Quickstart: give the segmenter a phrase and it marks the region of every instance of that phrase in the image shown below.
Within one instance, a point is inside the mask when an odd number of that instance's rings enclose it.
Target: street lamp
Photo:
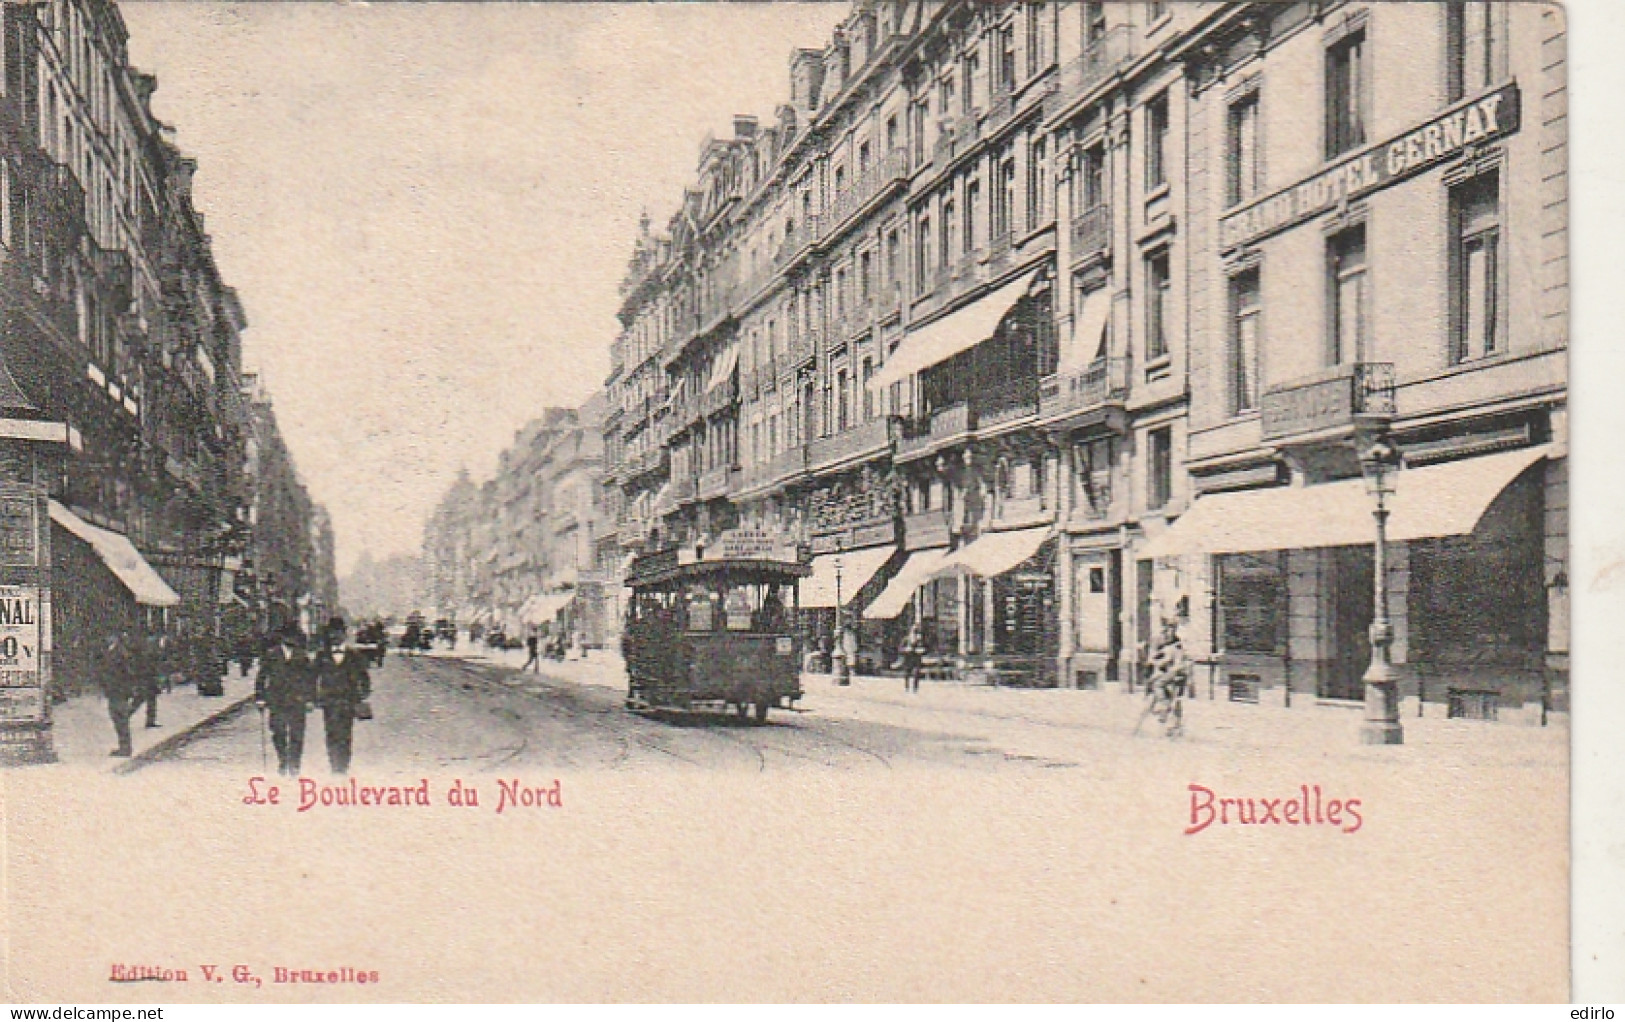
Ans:
[[[838,545],[834,560],[836,605],[834,624],[834,647],[832,651],[832,661],[837,685],[845,686],[850,685],[851,675],[851,665],[847,660],[844,638],[842,583],[843,558],[841,549]]]
[[[1380,435],[1360,453],[1359,459],[1367,490],[1375,500],[1374,597],[1374,616],[1370,630],[1371,662],[1364,675],[1366,716],[1361,730],[1361,744],[1376,745],[1403,744],[1403,729],[1400,722],[1396,676],[1391,657],[1393,631],[1389,617],[1386,571],[1386,524],[1389,513],[1386,500],[1394,493],[1394,477],[1400,466],[1400,453],[1385,435]]]

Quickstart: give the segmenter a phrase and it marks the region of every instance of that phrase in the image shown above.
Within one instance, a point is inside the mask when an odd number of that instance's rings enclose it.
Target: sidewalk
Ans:
[[[108,755],[117,743],[105,698],[98,694],[79,695],[53,707],[53,739],[58,761],[112,773],[131,771],[162,752],[165,746],[179,741],[199,727],[232,712],[253,698],[254,674],[244,677],[229,669],[223,681],[224,695],[216,697],[200,697],[192,685],[181,686],[159,696],[158,713],[159,728],[145,728],[145,707],[138,709],[131,722],[133,757],[126,759]]]
[[[538,673],[545,677],[551,677],[577,684],[589,685],[625,691],[626,679],[623,660],[618,650],[596,649],[588,651],[586,659],[568,659],[557,661],[545,657],[541,660]],[[461,659],[472,663],[485,663],[517,670],[522,669],[529,655],[524,649],[496,650],[480,645],[468,645],[460,643],[457,650],[438,649],[422,655],[430,657]]]
[[[850,686],[838,686],[829,674],[803,674],[801,707],[826,716],[955,732],[971,730],[1015,751],[1060,758],[1076,754],[1081,740],[1088,736],[1118,740],[1163,740],[1163,729],[1151,717],[1141,721],[1146,702],[1142,693],[1127,693],[1115,684],[1099,690],[1000,688],[956,682],[922,681],[918,695],[905,692],[902,678],[855,676]],[[1185,701],[1185,742],[1250,749],[1284,748],[1342,750],[1357,748],[1363,707],[1320,704],[1312,697],[1299,697],[1292,707],[1249,704],[1209,698],[1205,689]],[[1473,756],[1566,756],[1568,741],[1568,714],[1553,714],[1548,728],[1517,722],[1446,719],[1444,706],[1430,702],[1419,719],[1414,697],[1401,705],[1406,745],[1454,749]]]

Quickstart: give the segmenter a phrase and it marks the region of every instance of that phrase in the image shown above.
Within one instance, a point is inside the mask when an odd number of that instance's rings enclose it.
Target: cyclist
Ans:
[[[1151,675],[1148,681],[1148,712],[1156,716],[1159,722],[1163,724],[1169,737],[1175,737],[1183,732],[1183,699],[1189,690],[1189,663],[1184,652],[1179,619],[1167,619],[1163,622],[1161,640],[1150,662]]]

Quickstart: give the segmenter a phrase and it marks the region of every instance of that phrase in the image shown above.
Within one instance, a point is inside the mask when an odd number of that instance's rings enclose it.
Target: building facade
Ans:
[[[248,323],[240,302],[216,268],[202,214],[191,202],[192,161],[177,150],[149,106],[157,80],[129,66],[125,24],[112,0],[44,0],[0,5],[0,353],[31,413],[64,426],[67,441],[47,472],[52,600],[47,639],[59,696],[91,685],[90,654],[112,631],[163,628],[195,639],[201,675],[208,672],[235,608],[259,598],[250,557],[255,486],[249,455],[257,422],[242,367],[241,336]]]
[[[604,397],[597,394],[578,409],[551,408],[517,432],[513,445],[500,454],[495,476],[478,486],[463,471],[444,495],[426,526],[423,550],[427,596],[435,615],[464,625],[499,627],[512,636],[539,630],[579,637],[588,646],[600,646],[618,632],[619,569],[601,570],[605,534],[615,534],[605,510],[602,480]]]
[[[1561,679],[1566,645],[1564,25],[1555,9],[1519,4],[857,2],[827,45],[791,54],[789,96],[768,124],[738,115],[732,138],[704,143],[694,183],[663,230],[645,223],[629,267],[606,391],[605,477],[616,497],[615,540],[625,552],[752,527],[804,543],[814,571],[801,590],[809,639],[826,643],[836,621],[860,631],[860,660],[887,665],[905,628],[917,626],[942,670],[1012,682],[1090,687],[1139,678],[1163,621],[1188,612],[1192,650],[1234,698],[1356,698],[1372,613],[1372,520],[1356,454],[1379,427],[1401,448],[1400,508],[1471,481],[1474,498],[1452,515],[1397,511],[1389,583],[1405,690],[1435,701],[1493,687],[1493,698],[1517,704]],[[1292,532],[1282,522],[1343,522],[1341,527]]]

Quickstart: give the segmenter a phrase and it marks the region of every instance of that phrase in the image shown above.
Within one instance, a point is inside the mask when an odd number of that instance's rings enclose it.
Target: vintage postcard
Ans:
[[[1148,2],[877,0],[808,4],[359,4],[4,0],[0,40],[0,720],[6,1000],[25,1002],[636,1001],[1567,1001],[1571,985],[1571,591],[1585,586],[1570,547],[1570,10],[1540,2]]]

